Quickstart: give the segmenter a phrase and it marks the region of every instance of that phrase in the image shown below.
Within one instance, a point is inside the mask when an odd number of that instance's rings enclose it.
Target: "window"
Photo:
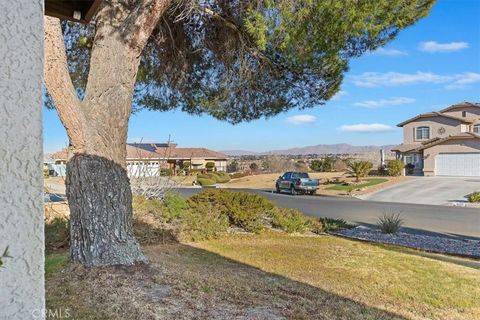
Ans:
[[[473,132],[479,134],[480,134],[480,124],[477,124],[473,126]]]
[[[462,117],[466,117],[466,111],[462,111]]]
[[[428,127],[419,127],[417,128],[416,129],[416,140],[425,140],[430,139],[430,128]]]

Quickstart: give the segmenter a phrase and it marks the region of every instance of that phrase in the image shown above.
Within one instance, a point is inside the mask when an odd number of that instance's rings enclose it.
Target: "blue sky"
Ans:
[[[262,151],[320,144],[349,143],[355,145],[379,145],[401,143],[402,131],[396,124],[420,113],[437,110],[461,101],[480,102],[480,0],[439,0],[429,15],[410,28],[402,31],[396,39],[380,50],[351,61],[340,93],[325,105],[310,109],[292,110],[273,118],[259,120],[234,126],[207,116],[192,116],[180,111],[166,112],[143,111],[132,115],[129,126],[129,141],[166,141],[169,137],[183,147],[201,146],[217,150],[231,150],[235,149]],[[44,108],[44,147],[46,154],[62,148],[69,144],[66,134],[55,112]]]

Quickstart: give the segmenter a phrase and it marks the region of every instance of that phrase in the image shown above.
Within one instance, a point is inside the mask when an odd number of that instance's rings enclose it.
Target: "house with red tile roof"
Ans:
[[[127,155],[126,161],[129,174],[134,176],[143,175],[154,175],[161,169],[171,169],[174,174],[178,174],[182,169],[193,170],[205,170],[207,162],[214,162],[216,171],[226,171],[227,163],[227,155],[205,148],[178,148],[176,143],[128,143],[126,147]],[[67,148],[55,153],[50,156],[52,162],[58,165],[65,165],[69,157]]]

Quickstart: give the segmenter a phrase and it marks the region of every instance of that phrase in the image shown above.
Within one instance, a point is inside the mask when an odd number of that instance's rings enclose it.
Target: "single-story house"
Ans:
[[[171,143],[128,143],[126,147],[127,155],[127,170],[130,176],[154,176],[158,174],[160,169],[170,169],[173,174],[177,174],[187,165],[189,170],[205,170],[207,162],[214,162],[216,171],[226,171],[227,163],[227,156],[218,152],[204,148],[177,148],[177,144]],[[54,164],[59,165],[65,165],[68,158],[67,150],[65,149],[51,155]]]

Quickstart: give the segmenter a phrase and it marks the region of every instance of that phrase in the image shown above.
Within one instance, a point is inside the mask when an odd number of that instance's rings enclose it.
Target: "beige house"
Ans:
[[[206,163],[214,162],[216,171],[226,171],[227,163],[227,156],[218,152],[204,148],[177,148],[177,144],[171,143],[130,143],[126,145],[127,153],[127,170],[130,176],[156,176],[160,171],[160,169],[171,169],[174,174],[179,173],[180,169],[184,167],[187,163],[190,170],[202,170],[206,169]],[[65,165],[68,159],[67,150],[65,149],[51,155],[51,166],[55,166],[58,175],[64,175],[65,171]]]
[[[424,113],[398,124],[404,131],[404,139],[403,143],[393,148],[398,158],[403,160],[412,168],[409,173],[430,176],[467,176],[480,177],[480,104],[466,102],[453,105],[437,112]]]

